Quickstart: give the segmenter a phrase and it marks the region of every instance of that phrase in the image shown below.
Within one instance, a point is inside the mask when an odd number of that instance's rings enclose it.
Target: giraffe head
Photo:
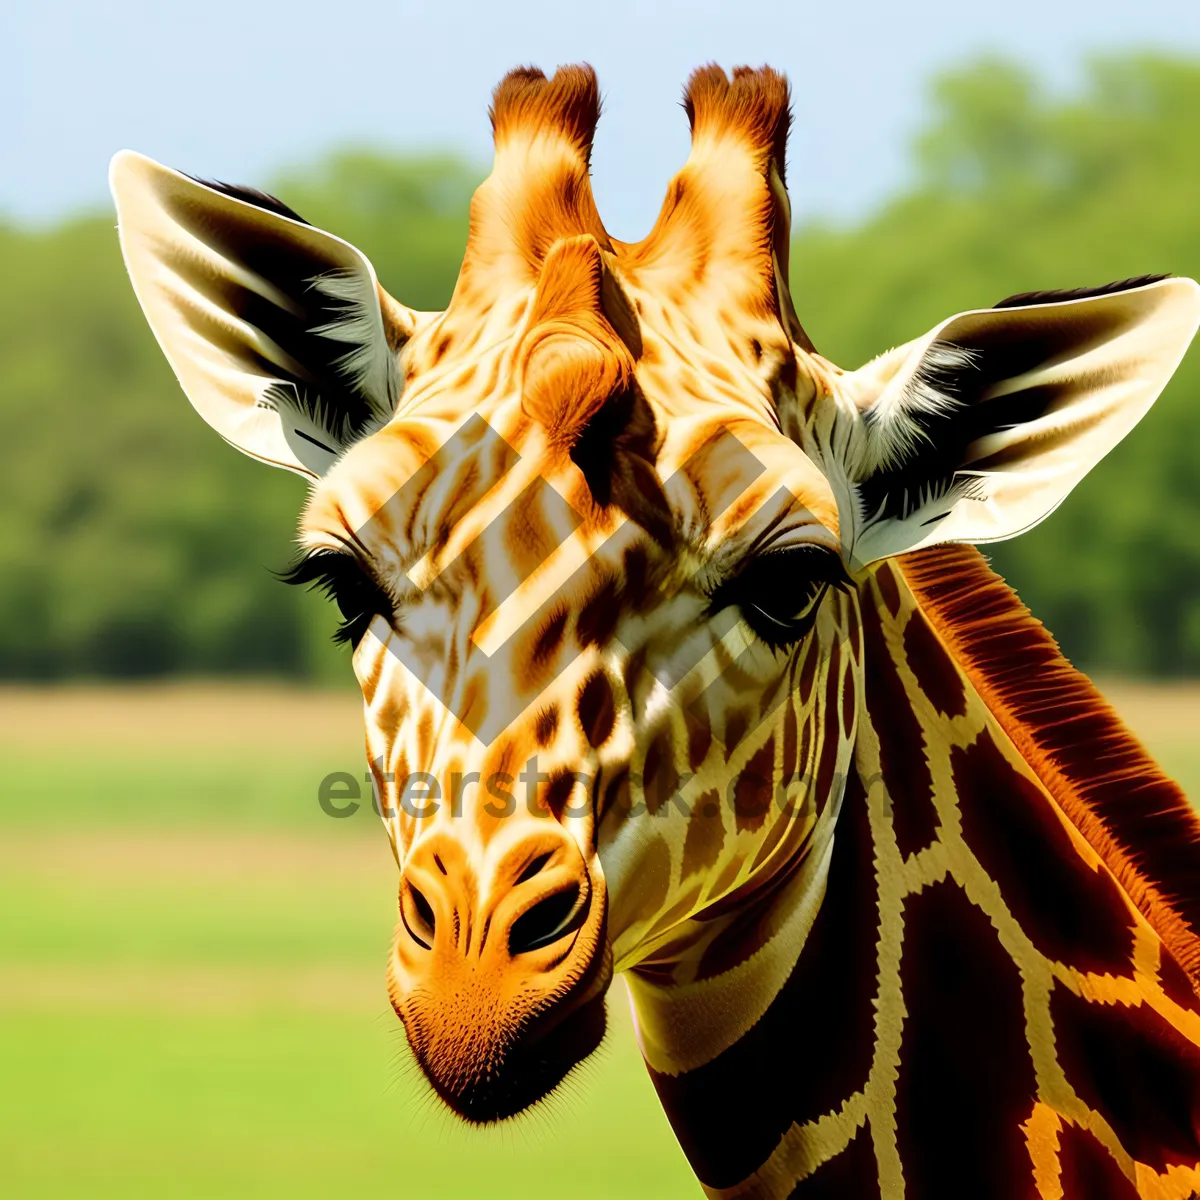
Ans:
[[[324,586],[338,603],[365,700],[367,754],[399,868],[399,919],[388,971],[390,995],[428,1080],[453,1109],[473,1122],[509,1117],[549,1093],[604,1036],[604,995],[614,970],[712,972],[747,897],[820,879],[859,718],[862,646],[854,581],[871,561],[935,542],[1007,538],[1042,519],[1140,417],[1172,372],[1198,322],[1197,287],[1186,281],[1148,281],[1111,292],[964,313],[850,374],[818,356],[797,319],[788,288],[789,204],[783,181],[789,98],[784,78],[770,70],[696,71],[684,96],[694,144],[648,237],[632,245],[608,237],[590,194],[588,157],[600,102],[590,68],[512,72],[494,93],[495,167],[472,201],[468,243],[456,290],[445,313],[413,312],[385,293],[361,253],[259,192],[200,182],[126,152],[113,165],[125,260],[153,329],[194,406],[237,449],[311,480],[294,580]]]

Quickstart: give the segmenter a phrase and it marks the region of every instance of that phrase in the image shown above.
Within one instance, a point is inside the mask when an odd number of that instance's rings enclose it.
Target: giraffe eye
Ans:
[[[279,576],[288,585],[304,585],[323,592],[336,603],[343,619],[334,635],[335,642],[357,646],[376,615],[390,616],[393,611],[392,601],[383,588],[356,558],[348,553],[332,550],[320,550],[306,556]]]
[[[735,605],[758,638],[773,647],[790,646],[812,630],[821,601],[831,586],[843,591],[849,582],[840,555],[823,547],[811,545],[792,549],[769,552],[754,559],[735,576],[721,584],[712,597],[712,612]]]

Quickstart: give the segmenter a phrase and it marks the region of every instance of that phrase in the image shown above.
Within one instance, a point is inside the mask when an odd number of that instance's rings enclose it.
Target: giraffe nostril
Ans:
[[[545,947],[574,931],[582,922],[586,906],[580,902],[580,890],[578,884],[572,883],[567,887],[540,900],[514,922],[509,932],[509,952],[513,956]]]
[[[411,912],[405,912],[408,907],[402,903],[400,907],[401,920],[413,940],[426,949],[431,949],[435,930],[435,919],[432,907],[421,891],[410,883],[407,888],[407,894],[411,902]]]
[[[411,891],[416,909],[421,920],[428,928],[432,932],[435,926],[435,917],[431,906],[425,896],[417,888],[412,887]]]
[[[516,881],[517,884],[523,883],[532,878],[540,872],[552,856],[552,852],[547,852],[535,856],[524,868]]]

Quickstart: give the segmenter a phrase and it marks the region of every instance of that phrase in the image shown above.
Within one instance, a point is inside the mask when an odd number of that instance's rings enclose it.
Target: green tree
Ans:
[[[8,285],[0,294],[0,513],[0,677],[136,676],[177,672],[349,677],[343,655],[327,644],[334,622],[322,600],[279,585],[270,573],[292,559],[294,524],[306,490],[301,479],[243,458],[206,430],[182,394],[151,334],[128,284],[111,218],[88,218],[39,234],[0,226],[0,250]],[[448,159],[406,161],[353,154],[337,156],[277,187],[300,211],[372,252],[384,281],[411,304],[439,308],[447,302],[461,257],[474,173]]]
[[[278,586],[269,571],[287,563],[303,482],[245,459],[201,428],[154,343],[124,275],[111,217],[77,219],[45,233],[0,226],[6,282],[0,305],[0,677],[38,678],[194,672],[246,672],[349,679],[343,656],[327,643],[334,621],[321,600]],[[1011,63],[988,60],[934,82],[932,119],[914,145],[915,182],[878,212],[852,229],[813,224],[798,231],[792,262],[798,307],[819,348],[848,367],[918,334],[955,311],[987,305],[1012,292],[1095,283],[1153,271],[1200,275],[1200,63],[1135,55],[1095,61],[1078,96],[1056,97]],[[1193,351],[1151,415],[1042,527],[991,552],[995,561],[1083,666],[1111,671],[1166,674],[1200,673],[1200,354]],[[451,295],[465,241],[468,202],[480,172],[450,157],[400,159],[353,149],[287,174],[272,188],[307,218],[358,245],[373,259],[386,288],[415,308],[440,309]]]
[[[449,155],[414,159],[389,157],[368,149],[340,151],[311,169],[282,176],[276,187],[281,197],[309,221],[337,234],[368,253],[384,286],[407,306],[428,311],[444,308],[454,288],[465,247],[468,203],[483,174]]]
[[[1080,96],[1054,99],[1018,68],[991,60],[944,77],[933,86],[934,119],[916,143],[916,184],[856,229],[839,230],[815,226],[799,231],[792,259],[798,308],[819,349],[846,365],[856,365],[885,348],[908,340],[955,311],[988,305],[1013,292],[1094,284],[1149,272],[1200,275],[1200,64],[1160,57],[1095,60]],[[1163,397],[1138,429],[1092,473],[1050,520],[1022,538],[990,548],[992,559],[1083,666],[1115,672],[1169,674],[1200,673],[1200,354],[1193,348]]]

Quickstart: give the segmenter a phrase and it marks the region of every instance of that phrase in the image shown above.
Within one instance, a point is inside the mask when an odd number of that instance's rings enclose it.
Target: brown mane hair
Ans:
[[[1166,776],[1087,678],[1065,659],[1053,638],[973,546],[951,545],[916,551],[894,560],[929,621],[1006,733],[1070,821],[1094,849],[1200,991],[1200,820],[1178,785]]]

